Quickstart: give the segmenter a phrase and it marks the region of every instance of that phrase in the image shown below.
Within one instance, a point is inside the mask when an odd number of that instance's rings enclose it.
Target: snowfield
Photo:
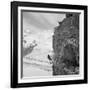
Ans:
[[[48,54],[51,54],[52,52],[52,35],[51,31],[45,32],[46,31],[39,33],[35,35],[28,36],[24,39],[27,41],[27,45],[23,45],[26,47],[34,40],[36,40],[37,45],[33,50],[33,51],[24,57],[23,58],[23,76],[25,77],[40,76],[52,76],[52,64],[50,64],[48,57],[47,59]]]

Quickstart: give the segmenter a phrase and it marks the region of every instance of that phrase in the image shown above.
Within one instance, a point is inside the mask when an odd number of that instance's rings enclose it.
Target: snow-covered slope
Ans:
[[[52,74],[52,66],[49,61],[47,57],[48,55],[49,54],[53,52],[52,45],[52,34],[50,30],[49,29],[47,33],[47,31],[41,32],[35,35],[28,36],[24,39],[28,42],[25,44],[29,44],[25,46],[28,46],[34,39],[36,41],[37,45],[33,50],[33,51],[24,57],[23,58],[23,64],[24,62],[23,67],[23,73],[24,77],[31,76],[48,76],[46,75],[51,76]]]

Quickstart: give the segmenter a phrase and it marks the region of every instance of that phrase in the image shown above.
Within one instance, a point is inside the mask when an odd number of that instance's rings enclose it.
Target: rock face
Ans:
[[[59,22],[59,26],[55,28],[54,34],[53,37],[53,46],[54,54],[53,69],[53,75],[66,75],[79,74],[79,14],[74,13],[76,14],[68,13],[70,14],[66,14],[66,18],[61,22]]]

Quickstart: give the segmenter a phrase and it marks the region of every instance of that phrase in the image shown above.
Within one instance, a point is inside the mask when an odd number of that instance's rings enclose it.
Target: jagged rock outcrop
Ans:
[[[53,37],[53,46],[54,54],[53,69],[53,75],[63,75],[78,74],[79,72],[79,14],[69,13],[71,14],[66,14],[66,18],[61,22],[59,22],[59,26],[55,28],[55,31]]]
[[[35,46],[36,48],[37,45],[35,40],[26,48],[23,47],[23,57],[24,57],[32,52]],[[22,41],[25,43],[26,43],[26,41]]]

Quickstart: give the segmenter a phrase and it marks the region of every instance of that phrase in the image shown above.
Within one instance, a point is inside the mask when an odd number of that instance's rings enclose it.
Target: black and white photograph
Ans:
[[[12,10],[14,10],[12,16],[13,21],[11,22],[15,22],[12,27],[15,34],[13,34],[13,40],[15,40],[13,45],[15,52],[18,52],[13,56],[16,58],[16,62],[15,60],[12,61],[13,65],[13,74],[12,75],[13,85],[17,85],[11,87],[15,87],[24,86],[30,86],[28,85],[35,86],[41,86],[37,83],[39,82],[42,86],[44,85],[57,85],[56,82],[58,82],[62,84],[63,83],[69,84],[74,83],[72,84],[86,83],[87,81],[87,48],[86,51],[87,45],[87,29],[85,24],[87,23],[86,17],[87,13],[86,10],[86,6],[77,6],[76,4],[77,9],[72,5],[68,8],[69,5],[64,5],[66,8],[63,7],[63,5],[59,6],[59,4],[54,4],[55,7],[53,7],[53,4],[31,3],[15,2],[16,3],[12,3]],[[14,79],[15,81],[14,76],[17,72],[16,81],[15,83]],[[14,8],[15,4],[17,8]],[[48,81],[52,83],[48,84]],[[17,41],[17,45],[14,45],[16,43]],[[15,17],[17,18],[15,20],[14,16]],[[15,64],[13,63],[17,63],[17,65]],[[17,55],[17,57],[14,56]],[[22,6],[25,5],[24,7]],[[38,6],[41,5],[40,7]]]
[[[23,11],[22,14],[23,23],[22,24],[22,29],[23,33],[22,40],[23,45],[22,48],[23,56],[22,60],[23,64],[23,77],[41,76],[46,76],[63,75],[72,75],[79,74],[79,60],[80,62],[79,57],[79,14],[77,13],[53,13],[37,12]]]

